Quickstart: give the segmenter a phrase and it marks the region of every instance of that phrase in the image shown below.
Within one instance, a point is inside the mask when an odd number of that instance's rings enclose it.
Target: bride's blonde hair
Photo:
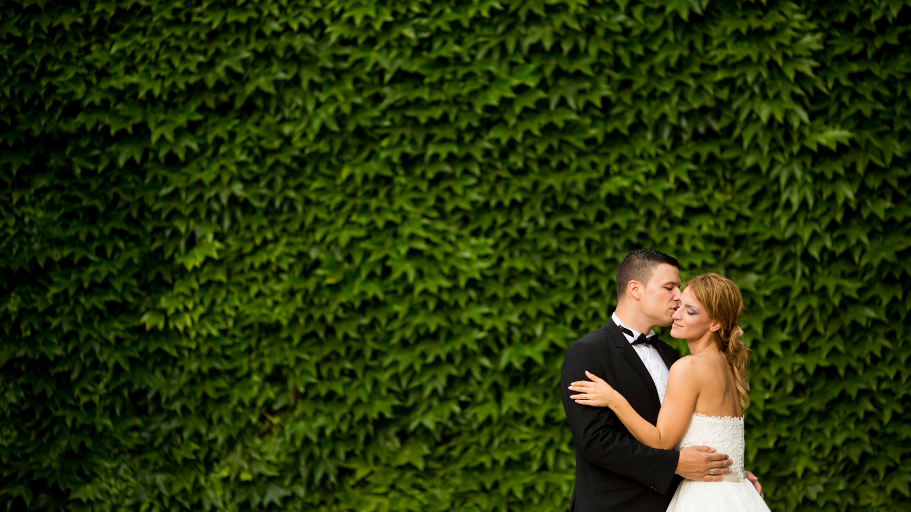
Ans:
[[[750,403],[747,370],[751,351],[744,343],[744,332],[738,324],[739,317],[743,309],[743,301],[739,288],[730,280],[716,273],[710,273],[695,277],[688,281],[687,285],[696,300],[704,306],[709,317],[722,325],[715,333],[715,340],[720,350],[726,357],[734,376],[737,390],[741,398],[742,407],[746,408]]]

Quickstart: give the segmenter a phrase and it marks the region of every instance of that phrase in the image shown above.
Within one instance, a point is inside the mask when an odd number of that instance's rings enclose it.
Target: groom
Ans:
[[[681,296],[678,263],[675,258],[651,249],[641,249],[629,253],[621,263],[616,275],[618,291],[618,305],[611,319],[602,327],[582,337],[567,350],[561,373],[561,397],[574,442],[576,454],[576,480],[569,512],[628,511],[656,512],[665,511],[681,478],[705,481],[720,481],[725,473],[731,473],[729,456],[707,447],[690,447],[680,451],[653,449],[637,442],[610,409],[580,405],[570,398],[569,383],[587,379],[585,372],[589,371],[603,378],[626,398],[635,410],[648,421],[655,424],[666,391],[669,368],[680,356],[677,351],[657,338],[651,328],[670,326]],[[761,488],[752,473],[745,472],[759,492]]]

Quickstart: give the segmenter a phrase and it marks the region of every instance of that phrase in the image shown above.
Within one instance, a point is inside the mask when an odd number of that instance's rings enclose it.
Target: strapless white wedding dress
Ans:
[[[716,452],[729,455],[733,462],[732,473],[725,475],[724,480],[720,482],[706,482],[687,480],[681,482],[668,507],[668,512],[769,512],[770,510],[751,483],[744,475],[744,453],[745,447],[743,418],[710,416],[694,413],[690,425],[675,449],[679,450],[691,446],[708,446],[714,448]]]

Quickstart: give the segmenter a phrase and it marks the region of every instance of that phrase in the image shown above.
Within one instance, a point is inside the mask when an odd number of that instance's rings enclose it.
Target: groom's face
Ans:
[[[679,272],[677,267],[663,263],[656,266],[648,282],[643,289],[640,304],[644,315],[648,317],[654,325],[664,327],[671,326],[673,322],[673,316],[679,306],[681,297]]]

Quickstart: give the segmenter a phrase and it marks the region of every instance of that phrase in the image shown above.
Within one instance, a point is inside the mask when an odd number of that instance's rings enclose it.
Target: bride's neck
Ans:
[[[694,340],[687,340],[687,345],[691,355],[695,355],[699,354],[706,350],[717,350],[717,346],[713,341],[713,333],[709,330],[706,334],[699,338]]]

